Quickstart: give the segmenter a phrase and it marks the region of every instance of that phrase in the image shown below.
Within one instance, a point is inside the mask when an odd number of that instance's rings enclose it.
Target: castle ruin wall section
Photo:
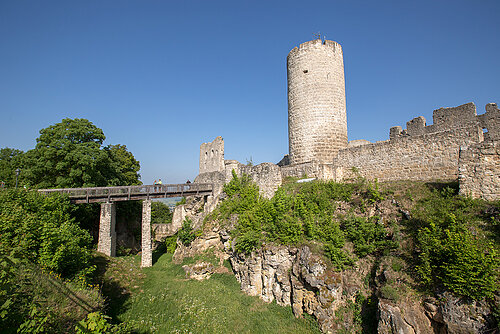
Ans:
[[[486,141],[475,145],[461,147],[459,158],[459,194],[466,196],[470,196],[474,198],[482,198],[486,200],[500,200],[500,141]]]
[[[343,56],[341,45],[333,41],[317,39],[302,44],[291,51],[287,58],[288,102],[289,150],[289,161],[293,164],[315,161],[329,164],[335,156],[338,150],[347,147],[347,131],[345,85],[344,73]]]
[[[266,198],[271,198],[282,183],[282,177],[280,168],[278,165],[270,163],[264,163],[254,166],[250,166],[242,164],[235,160],[225,160],[226,169],[225,172],[226,183],[230,182],[233,176],[232,175],[233,170],[239,178],[244,174],[249,175],[252,180],[259,188],[260,195]]]
[[[399,126],[391,127],[389,135],[390,139],[408,136],[417,136],[445,131],[456,128],[464,127],[472,125],[476,125],[483,129],[485,133],[485,140],[500,140],[500,111],[495,103],[490,103],[485,106],[486,113],[481,115],[477,115],[475,104],[471,102],[457,107],[441,108],[433,111],[433,124],[429,125],[426,124],[426,119],[422,116],[417,117],[406,123],[407,128],[404,130]]]
[[[200,148],[199,171],[200,174],[210,172],[223,172],[225,168],[224,161],[224,142],[222,137],[218,136],[212,142],[200,144]]]
[[[333,168],[332,164],[322,164],[318,162],[307,162],[303,163],[295,164],[291,165],[281,166],[281,173],[283,178],[289,177],[298,178],[316,178],[322,180],[328,180],[333,178]]]
[[[469,126],[416,136],[404,136],[392,138],[391,140],[349,148],[339,151],[338,155],[334,162],[334,178],[338,181],[354,178],[358,174],[369,179],[377,179],[381,181],[408,180],[430,181],[435,180],[456,180],[458,176],[458,160],[460,147],[475,144],[483,141],[483,132],[476,123]]]

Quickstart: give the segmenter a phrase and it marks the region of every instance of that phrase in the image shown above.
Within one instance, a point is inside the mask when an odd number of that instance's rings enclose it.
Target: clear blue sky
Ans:
[[[386,140],[390,126],[401,125],[421,114],[431,124],[433,109],[474,101],[482,114],[486,103],[500,101],[500,0],[408,1],[359,1],[353,0],[331,1],[205,1],[133,1],[129,0],[15,1],[1,0],[0,8],[0,146],[27,150],[34,147],[39,130],[67,118],[86,118],[102,129],[107,137],[106,144],[125,144],[141,163],[142,181],[147,184],[160,177],[166,182],[182,182],[197,176],[199,145],[221,135],[225,141],[225,157],[245,163],[251,157],[255,163],[277,162],[288,152],[286,77],[286,56],[292,48],[308,40],[317,32],[342,44],[344,53],[349,139]]]

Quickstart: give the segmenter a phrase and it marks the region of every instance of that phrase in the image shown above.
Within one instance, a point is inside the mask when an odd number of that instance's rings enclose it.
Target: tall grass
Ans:
[[[132,294],[122,307],[123,312],[117,315],[117,320],[127,322],[137,331],[141,333],[320,333],[316,323],[312,318],[302,319],[295,319],[290,307],[283,307],[274,303],[268,304],[257,298],[245,295],[240,291],[240,287],[234,276],[230,274],[214,274],[210,279],[202,281],[187,280],[181,266],[172,263],[170,254],[163,254],[152,268],[143,269],[146,276],[140,290]]]

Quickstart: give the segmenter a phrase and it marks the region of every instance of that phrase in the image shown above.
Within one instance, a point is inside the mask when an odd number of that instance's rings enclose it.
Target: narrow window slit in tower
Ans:
[[[303,70],[303,73],[308,73],[308,70]]]

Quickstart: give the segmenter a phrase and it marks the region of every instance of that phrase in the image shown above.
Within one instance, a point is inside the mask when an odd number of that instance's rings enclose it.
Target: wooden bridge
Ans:
[[[199,196],[204,196],[206,201],[213,193],[213,184],[190,183],[188,184],[176,184],[104,187],[82,188],[50,189],[42,189],[38,191],[46,196],[54,193],[67,194],[73,203],[101,203],[98,243],[98,251],[109,256],[115,256],[116,252],[116,233],[115,229],[116,221],[116,201],[143,200],[142,211],[142,235],[141,248],[142,252],[141,261],[141,267],[148,267],[152,266],[151,211],[151,199],[157,198]]]
[[[192,183],[187,184],[172,184],[128,186],[102,187],[80,188],[46,189],[40,189],[39,192],[45,195],[49,195],[54,193],[67,194],[73,204],[87,203],[108,202],[138,200],[147,200],[157,198],[196,196],[203,196],[212,195],[213,188],[213,184]]]

